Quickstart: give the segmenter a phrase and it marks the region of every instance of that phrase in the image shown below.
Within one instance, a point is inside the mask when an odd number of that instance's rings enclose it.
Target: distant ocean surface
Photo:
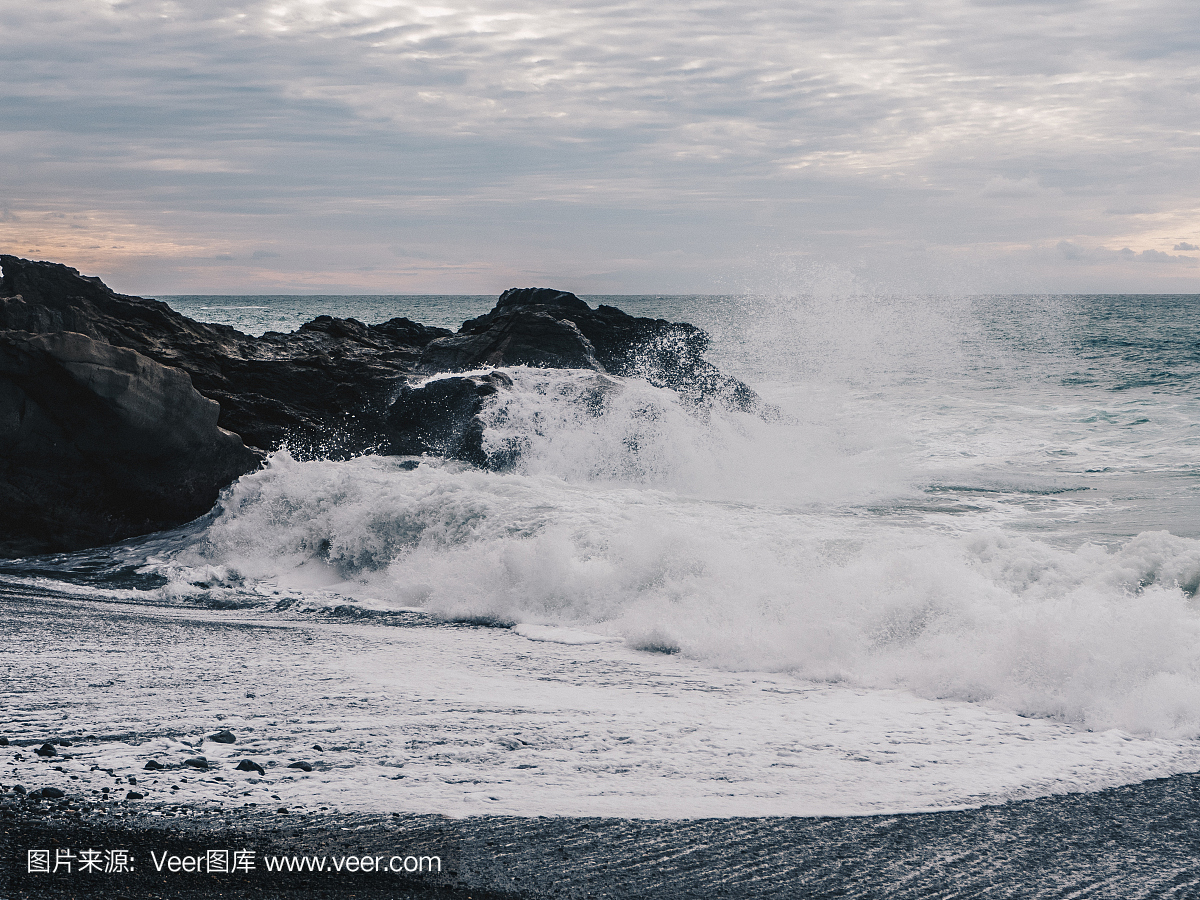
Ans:
[[[8,566],[6,576],[79,581],[85,569],[89,591],[104,590],[105,571],[154,603],[271,607],[283,597],[311,606],[350,604],[366,610],[422,610],[442,619],[513,626],[537,648],[610,641],[638,653],[665,652],[713,673],[762,673],[884,697],[911,697],[1094,733],[1189,745],[1200,733],[1200,310],[1200,296],[978,297],[584,297],[641,315],[695,323],[713,335],[712,362],[750,385],[783,413],[773,422],[726,409],[692,409],[672,393],[631,378],[599,418],[588,407],[583,372],[511,368],[516,388],[488,408],[486,441],[523,447],[518,471],[497,475],[431,459],[411,471],[386,458],[302,462],[283,452],[227,490],[215,515],[177,532],[130,544],[110,557],[85,554]],[[396,316],[451,328],[492,308],[491,296],[189,296],[160,298],[197,320],[230,324],[246,332],[289,331],[321,313],[379,323]]]

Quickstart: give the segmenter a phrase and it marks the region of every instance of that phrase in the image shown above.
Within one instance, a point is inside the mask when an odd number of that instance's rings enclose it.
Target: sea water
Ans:
[[[765,418],[716,405],[696,407],[637,378],[623,379],[598,410],[590,372],[508,367],[514,390],[498,394],[484,411],[486,447],[520,450],[514,471],[484,472],[456,462],[365,457],[344,461],[299,461],[283,450],[226,490],[213,514],[190,526],[112,551],[7,565],[8,578],[88,580],[90,591],[137,571],[126,598],[199,607],[421,610],[435,619],[512,630],[537,654],[600,646],[678,660],[714,680],[762,672],[811,689],[845,689],[898,711],[911,701],[1045,722],[1074,732],[1189,744],[1200,732],[1200,347],[1200,298],[1187,296],[897,297],[864,294],[835,296],[584,298],[645,315],[696,323],[713,335],[712,362],[757,390],[779,413]],[[381,322],[396,315],[449,328],[492,307],[491,297],[167,297],[167,302],[196,319],[232,324],[251,334],[290,329],[320,313]],[[880,730],[897,727],[880,712]]]

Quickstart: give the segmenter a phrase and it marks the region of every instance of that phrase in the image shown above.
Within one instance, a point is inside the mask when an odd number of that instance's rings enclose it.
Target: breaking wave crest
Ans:
[[[773,423],[721,409],[698,410],[636,379],[620,382],[588,373],[515,370],[514,389],[488,409],[486,439],[492,448],[520,446],[520,469],[507,473],[484,472],[454,463],[366,457],[348,461],[297,462],[284,451],[227,490],[219,513],[195,543],[157,563],[181,592],[196,584],[269,584],[313,594],[324,589],[380,609],[418,606],[449,619],[562,626],[622,638],[633,648],[676,651],[719,668],[794,672],[798,677],[968,701],[1088,727],[1173,737],[1200,736],[1200,620],[1192,600],[1200,584],[1200,541],[1152,531],[1109,547],[1087,542],[1071,546],[974,520],[971,528],[914,528],[902,518],[876,514],[872,504],[898,503],[916,494],[904,472],[904,437],[882,420],[869,429],[839,426],[814,397]]]

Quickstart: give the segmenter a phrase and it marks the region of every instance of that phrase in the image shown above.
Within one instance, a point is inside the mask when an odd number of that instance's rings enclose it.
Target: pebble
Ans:
[[[302,770],[306,772],[310,772],[313,770],[313,766],[309,763],[305,761],[298,761],[288,765],[287,768],[293,768]]]
[[[60,789],[53,787],[44,787],[29,794],[29,798],[40,799],[55,799],[65,797],[65,792]]]
[[[137,800],[144,799],[144,795],[142,793],[134,791],[129,791],[126,795],[126,800]]]
[[[165,766],[157,761],[152,759],[147,762],[144,767],[145,770],[160,770],[165,768]]]
[[[209,764],[206,758],[202,756],[198,756],[184,760],[184,765],[194,768],[204,770],[208,769]]]

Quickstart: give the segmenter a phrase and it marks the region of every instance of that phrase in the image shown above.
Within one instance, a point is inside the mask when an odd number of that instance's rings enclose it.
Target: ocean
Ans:
[[[486,409],[486,447],[519,449],[517,468],[495,473],[434,459],[306,459],[283,450],[226,490],[213,513],[185,527],[101,550],[0,563],[0,593],[24,615],[24,635],[9,650],[12,684],[54,673],[77,692],[52,700],[6,692],[7,711],[24,729],[96,736],[82,760],[140,769],[144,756],[186,753],[218,723],[250,737],[235,749],[204,743],[214,764],[247,751],[281,760],[276,776],[177,780],[170,796],[197,801],[439,813],[648,817],[861,815],[961,808],[1120,785],[1200,769],[1200,296],[828,296],[586,296],[634,314],[699,324],[714,338],[709,360],[757,390],[777,415],[690,406],[672,392],[629,378],[596,410],[589,372],[508,368],[515,386]],[[193,319],[230,324],[246,332],[288,331],[321,313],[379,323],[395,316],[450,328],[491,308],[494,297],[160,297]],[[69,646],[56,639],[50,609],[83,624]],[[333,744],[340,755],[310,775],[282,769],[288,759],[324,760]]]

